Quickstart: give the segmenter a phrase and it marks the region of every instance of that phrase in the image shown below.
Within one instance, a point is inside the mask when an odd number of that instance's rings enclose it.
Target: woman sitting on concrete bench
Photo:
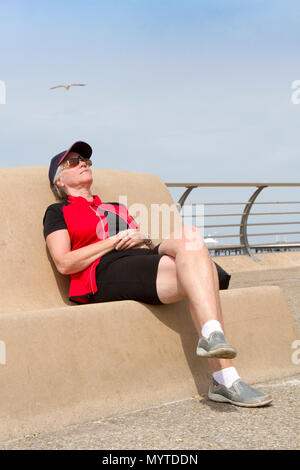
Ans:
[[[271,397],[266,395],[243,382],[239,376],[231,361],[236,355],[235,347],[226,342],[219,293],[219,279],[216,265],[211,259],[200,232],[194,226],[185,226],[155,247],[147,234],[142,233],[124,205],[117,203],[103,203],[97,195],[93,195],[90,189],[93,181],[90,158],[92,153],[91,147],[86,142],[75,142],[69,149],[60,153],[51,159],[49,171],[50,185],[60,202],[50,205],[44,215],[44,236],[50,253],[59,272],[71,278],[69,297],[71,301],[79,303],[102,302],[121,300],[134,300],[151,304],[169,304],[187,298],[193,322],[200,338],[196,353],[200,356],[208,359],[213,372],[213,379],[208,392],[208,397],[214,401],[231,403],[239,406],[254,407],[266,405],[272,401]]]

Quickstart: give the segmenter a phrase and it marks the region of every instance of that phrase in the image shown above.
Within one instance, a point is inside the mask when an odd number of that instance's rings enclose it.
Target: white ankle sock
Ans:
[[[203,326],[201,332],[202,336],[203,336],[208,339],[210,334],[215,331],[219,331],[223,333],[222,327],[219,321],[215,320],[209,320],[211,321],[207,321]]]
[[[213,376],[216,381],[220,384],[226,386],[224,387],[230,388],[235,381],[240,378],[240,377],[235,367],[227,367],[229,368],[220,369],[222,370],[213,373]]]

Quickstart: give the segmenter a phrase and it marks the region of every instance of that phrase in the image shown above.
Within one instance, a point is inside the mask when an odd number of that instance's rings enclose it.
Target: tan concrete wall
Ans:
[[[254,255],[260,261],[256,262],[250,256],[246,255],[217,256],[213,257],[214,261],[215,261],[226,270],[231,273],[253,271],[251,272],[275,269],[285,269],[297,267],[300,267],[300,251],[295,251],[291,252],[262,253]]]
[[[197,357],[195,352],[198,339],[190,318],[187,302],[183,301],[174,305],[152,306],[131,301],[98,304],[2,314],[0,318],[1,337],[6,345],[6,365],[0,365],[1,380],[0,399],[0,439],[4,440],[31,433],[54,430],[69,424],[100,419],[101,417],[177,400],[207,391],[208,375],[209,371],[206,360]],[[300,366],[292,363],[292,344],[298,335],[280,288],[269,286],[222,291],[221,295],[227,338],[238,348],[238,355],[234,362],[241,376],[250,383],[294,374],[300,371]]]
[[[207,390],[207,363],[195,355],[197,337],[189,315],[186,301],[173,305],[155,307],[130,301],[78,306],[68,305],[68,279],[56,272],[47,253],[42,233],[42,219],[46,207],[55,200],[48,186],[47,167],[26,168],[0,169],[0,260],[2,269],[0,279],[0,342],[5,348],[5,362],[2,347],[0,361],[0,439],[7,439],[44,430],[58,429],[62,426],[186,397]],[[238,348],[239,354],[235,362],[244,379],[253,382],[294,374],[300,368],[291,362],[291,345],[298,335],[281,290],[275,286],[235,289],[221,293],[227,336]],[[94,169],[93,193],[98,195],[105,201],[118,201],[119,195],[126,195],[129,208],[134,202],[163,204],[174,204],[168,190],[158,176],[136,173]],[[170,231],[182,224],[178,212]],[[215,259],[226,269],[225,260]]]

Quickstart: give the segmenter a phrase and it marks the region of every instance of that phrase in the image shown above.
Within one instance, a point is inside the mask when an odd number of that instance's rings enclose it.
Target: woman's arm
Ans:
[[[68,230],[62,229],[63,230],[58,230],[51,233],[46,237],[46,243],[52,258],[58,271],[62,274],[69,275],[84,270],[98,258],[113,250],[115,242],[116,236],[113,236],[109,238],[86,246],[75,250],[71,251],[71,244]]]
[[[58,271],[62,274],[67,275],[73,274],[81,271],[85,269],[100,257],[113,250],[114,249],[120,250],[137,246],[141,246],[148,247],[142,243],[147,239],[147,236],[138,230],[132,229],[122,231],[115,235],[100,241],[75,250],[71,251],[71,244],[68,230],[62,229],[50,233],[46,238],[46,243],[52,258]]]

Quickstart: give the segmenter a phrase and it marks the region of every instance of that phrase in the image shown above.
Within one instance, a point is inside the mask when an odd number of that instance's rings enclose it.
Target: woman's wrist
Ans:
[[[99,245],[100,247],[100,256],[104,256],[103,255],[108,253],[113,250],[114,250],[117,238],[116,235],[114,235],[105,239],[101,240]]]
[[[151,238],[149,234],[145,239],[144,237],[144,244],[145,244],[150,248],[152,247],[153,243],[152,239]]]

